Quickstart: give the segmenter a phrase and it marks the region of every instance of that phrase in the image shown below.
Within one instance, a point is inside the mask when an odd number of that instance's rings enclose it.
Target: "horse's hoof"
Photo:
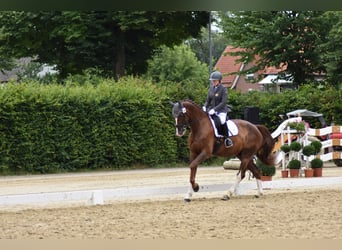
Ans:
[[[184,198],[184,202],[188,203],[192,201],[191,200],[190,198]]]
[[[221,200],[226,201],[230,200],[230,197],[228,195],[224,195],[221,199]]]
[[[199,185],[197,183],[196,185],[193,189],[194,192],[198,192],[199,190]]]

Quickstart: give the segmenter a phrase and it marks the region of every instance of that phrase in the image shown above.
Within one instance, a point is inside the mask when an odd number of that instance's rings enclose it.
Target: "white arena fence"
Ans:
[[[324,136],[329,135],[333,133],[342,133],[342,126],[330,126],[325,128],[319,129],[313,129],[309,128],[305,135],[305,145],[310,144],[309,140],[308,142],[308,137],[311,136],[316,136],[314,137],[320,136]],[[313,156],[309,156],[309,161],[313,160],[315,158],[320,158],[321,160],[326,161],[337,159],[342,159],[342,152],[337,151],[333,151],[325,154],[323,153]],[[332,148],[334,146],[342,146],[342,139],[327,139],[329,140],[322,141],[322,149],[328,148]]]

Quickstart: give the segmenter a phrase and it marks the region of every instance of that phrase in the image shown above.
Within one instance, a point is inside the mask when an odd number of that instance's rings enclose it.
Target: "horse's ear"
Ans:
[[[172,106],[172,107],[176,104],[171,101],[169,101],[170,106]]]

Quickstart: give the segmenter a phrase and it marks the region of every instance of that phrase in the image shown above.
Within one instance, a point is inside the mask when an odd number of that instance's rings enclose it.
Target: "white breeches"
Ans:
[[[226,121],[227,113],[223,113],[225,112],[221,113],[217,113],[217,115],[220,119],[221,124],[224,124]]]

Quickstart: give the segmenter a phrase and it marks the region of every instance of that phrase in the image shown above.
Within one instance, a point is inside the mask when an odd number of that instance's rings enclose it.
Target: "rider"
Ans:
[[[212,115],[216,114],[220,118],[221,128],[221,132],[225,139],[224,141],[226,149],[234,145],[228,134],[228,129],[226,123],[228,108],[227,103],[226,105],[228,95],[227,88],[222,85],[221,82],[222,78],[222,74],[218,71],[211,72],[211,74],[209,79],[212,83],[209,88],[206,101],[203,107],[203,112],[207,112],[208,109],[208,114],[212,116]]]

